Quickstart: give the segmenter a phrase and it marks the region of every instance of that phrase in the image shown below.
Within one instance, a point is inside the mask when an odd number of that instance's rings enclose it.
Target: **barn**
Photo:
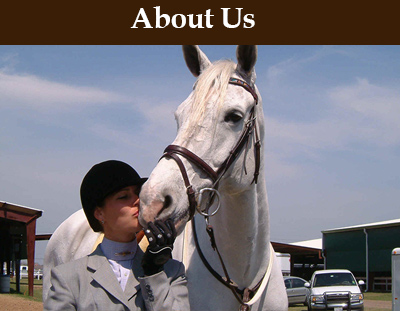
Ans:
[[[339,228],[322,231],[323,255],[325,259],[325,269],[347,269],[353,272],[357,279],[363,279],[367,285],[367,290],[372,291],[391,291],[391,254],[393,249],[400,246],[400,219]]]
[[[33,296],[34,260],[35,249],[36,233],[36,220],[42,216],[43,211],[19,205],[6,202],[0,202],[0,265],[1,269],[0,273],[1,285],[0,292],[9,292],[11,271],[15,271],[16,275],[16,291],[20,292],[20,265],[21,259],[27,259],[28,263],[28,283],[29,295]]]

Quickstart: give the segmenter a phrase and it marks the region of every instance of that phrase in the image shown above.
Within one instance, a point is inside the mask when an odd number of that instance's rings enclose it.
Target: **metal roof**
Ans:
[[[36,209],[15,204],[2,201],[0,201],[0,218],[2,218],[13,221],[18,221],[23,222],[25,223],[30,221],[34,218],[40,218],[43,212],[44,211]]]
[[[322,231],[322,233],[330,233],[341,232],[357,230],[364,229],[379,228],[384,227],[395,226],[400,225],[400,219],[392,219],[394,220],[382,221],[373,223],[357,225],[353,226],[344,227],[340,228],[330,229]]]
[[[322,249],[318,249],[310,247],[306,247],[292,244],[288,244],[276,242],[271,242],[271,243],[273,247],[276,252],[284,253],[297,254],[307,255],[314,254],[319,254],[321,250]]]
[[[302,247],[319,249],[320,251],[322,248],[322,238],[317,238],[319,239],[315,239],[290,243],[289,244]]]
[[[44,211],[24,206],[15,204],[13,203],[2,201],[0,201],[0,208],[3,208],[1,207],[6,206],[8,210],[9,209],[16,211],[18,211],[30,214],[36,214],[41,213]]]

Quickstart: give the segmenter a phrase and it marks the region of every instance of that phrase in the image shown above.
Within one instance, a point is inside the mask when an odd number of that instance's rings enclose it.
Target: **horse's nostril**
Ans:
[[[170,195],[166,195],[164,201],[163,205],[161,209],[157,214],[157,217],[165,210],[171,206],[172,205],[172,201],[173,201],[171,196]]]
[[[165,209],[169,207],[172,203],[172,197],[170,195],[166,195],[168,196],[165,196],[165,200],[163,205],[163,209]]]

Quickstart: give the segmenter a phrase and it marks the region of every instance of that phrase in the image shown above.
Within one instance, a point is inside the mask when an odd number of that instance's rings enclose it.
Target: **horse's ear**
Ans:
[[[245,77],[250,77],[251,79],[251,76],[254,72],[254,68],[257,58],[257,46],[255,45],[240,45],[237,47],[236,54],[238,62],[237,71],[242,75]],[[255,78],[252,79],[255,80]]]
[[[182,48],[184,56],[187,66],[191,72],[195,77],[198,77],[211,63],[207,57],[200,49],[197,45],[183,45]]]

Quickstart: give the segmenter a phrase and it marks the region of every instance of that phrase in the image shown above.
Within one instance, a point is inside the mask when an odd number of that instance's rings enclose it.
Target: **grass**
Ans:
[[[20,292],[16,292],[16,279],[15,277],[10,279],[10,295],[14,295],[29,299],[36,301],[42,301],[42,289],[43,281],[41,280],[34,279],[34,288],[33,292],[34,296],[29,296],[28,283],[28,279],[26,278],[21,279],[20,284]]]
[[[390,293],[386,293],[370,292],[366,292],[368,293],[364,293],[364,299],[369,300],[390,301],[392,301],[392,294]]]

